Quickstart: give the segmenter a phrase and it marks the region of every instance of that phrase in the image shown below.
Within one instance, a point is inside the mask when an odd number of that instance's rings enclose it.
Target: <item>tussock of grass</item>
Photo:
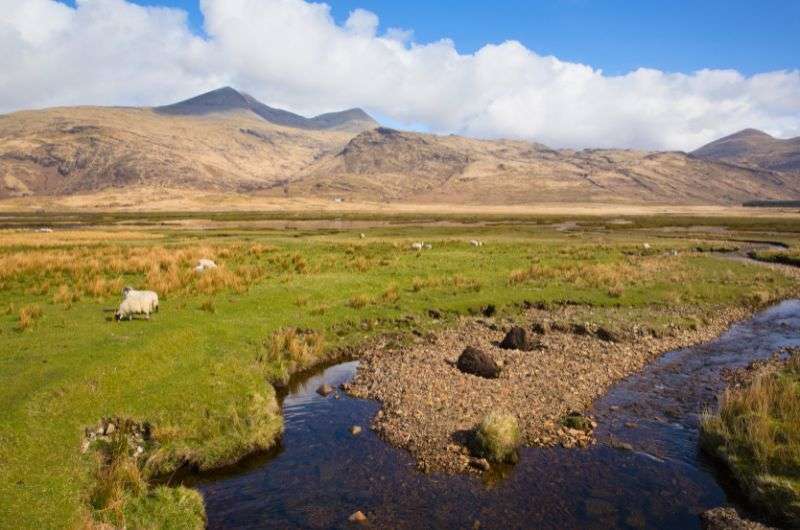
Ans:
[[[150,473],[145,458],[137,456],[136,449],[131,443],[124,423],[121,428],[112,435],[109,442],[96,443],[93,455],[95,466],[94,487],[90,494],[91,519],[87,521],[86,528],[96,528],[99,524],[108,524],[118,528],[203,528],[205,524],[205,513],[202,498],[198,492],[183,487],[149,486]]]
[[[262,365],[268,367],[272,371],[272,375],[278,380],[286,380],[292,373],[309,367],[320,360],[324,352],[325,344],[325,338],[323,333],[315,330],[300,330],[296,328],[290,327],[277,330],[267,339],[263,342],[261,350],[257,358]]]
[[[273,394],[254,393],[239,402],[219,411],[207,410],[203,418],[189,426],[155,426],[153,437],[159,445],[148,458],[144,466],[149,476],[165,476],[184,466],[203,471],[234,464],[244,455],[272,448],[283,428],[279,405]]]
[[[42,315],[42,310],[39,305],[31,304],[22,307],[19,311],[17,329],[23,331],[30,329],[34,324]]]
[[[738,389],[729,389],[721,396],[718,414],[706,413],[701,420],[701,443],[703,448],[726,465],[751,501],[779,520],[795,525],[800,524],[800,352],[796,351],[781,369],[769,367],[757,374],[750,384]]]
[[[367,295],[363,294],[358,294],[351,296],[347,303],[348,306],[354,309],[361,309],[365,307],[370,303],[370,299]]]
[[[520,431],[517,419],[514,415],[504,413],[492,412],[485,416],[477,427],[473,436],[472,451],[475,455],[493,462],[517,462],[517,450],[521,443]]]

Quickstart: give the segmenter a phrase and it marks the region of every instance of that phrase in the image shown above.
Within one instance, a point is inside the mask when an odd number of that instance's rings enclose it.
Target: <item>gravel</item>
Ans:
[[[511,325],[489,319],[462,318],[455,326],[399,350],[375,347],[364,350],[356,377],[344,388],[352,396],[379,400],[383,405],[370,427],[392,445],[408,450],[415,458],[420,470],[428,472],[482,472],[485,468],[471,460],[466,446],[470,431],[491,411],[514,414],[518,418],[524,446],[546,446],[585,447],[593,443],[592,431],[566,428],[561,422],[569,412],[586,414],[594,400],[606,392],[617,381],[637,371],[663,352],[710,340],[750,313],[742,308],[715,312],[700,330],[673,330],[665,337],[656,337],[635,325],[620,331],[625,340],[611,342],[598,338],[596,333],[578,333],[569,326],[546,325],[540,323],[570,322],[575,316],[574,308],[567,306],[550,311],[530,308],[517,323],[530,331],[535,322],[537,330],[544,333],[534,351],[505,350],[497,346]],[[489,354],[502,369],[498,379],[488,379],[463,373],[455,366],[459,355],[468,346],[479,348]],[[665,314],[680,315],[681,309],[664,309]]]

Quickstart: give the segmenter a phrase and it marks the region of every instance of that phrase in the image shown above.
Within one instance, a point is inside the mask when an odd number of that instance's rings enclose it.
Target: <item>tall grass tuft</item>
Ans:
[[[780,520],[800,522],[800,351],[795,351],[783,367],[766,366],[744,387],[727,389],[721,397],[717,414],[705,413],[701,420],[701,444],[705,450],[726,464],[750,499]]]
[[[17,329],[20,331],[24,331],[30,329],[34,324],[42,315],[42,311],[39,305],[33,304],[25,305],[19,310],[18,317],[18,322]]]

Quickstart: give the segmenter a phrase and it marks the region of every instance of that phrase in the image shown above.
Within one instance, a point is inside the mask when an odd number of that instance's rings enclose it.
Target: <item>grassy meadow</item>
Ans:
[[[247,226],[201,230],[158,225],[64,227],[47,234],[16,227],[0,231],[0,527],[29,528],[91,527],[100,521],[131,528],[203,526],[203,502],[194,490],[154,485],[153,478],[166,476],[185,466],[202,471],[230,464],[252,452],[269,448],[280,437],[282,421],[274,387],[295,373],[375,335],[393,333],[402,341],[494,304],[502,315],[513,317],[525,303],[574,304],[593,309],[591,318],[602,319],[605,308],[626,311],[629,319],[662,334],[673,327],[702,325],[703,316],[731,306],[758,307],[797,293],[797,283],[777,270],[725,259],[707,251],[737,248],[736,238],[665,231],[658,226],[558,231],[545,222],[505,222],[378,226],[353,230],[332,229],[274,230]],[[152,438],[142,456],[133,456],[119,432],[108,446],[81,451],[85,428],[95,426],[103,417],[120,417],[152,425]],[[124,285],[158,291],[161,309],[149,321],[115,322],[112,317]],[[197,275],[192,268],[199,258],[213,258],[220,268]],[[746,238],[768,238],[767,223],[762,221]],[[413,251],[409,246],[417,240],[432,243],[431,250]],[[468,245],[473,238],[485,242],[481,248]],[[437,309],[444,318],[432,318],[428,310]],[[682,309],[662,315],[661,308]],[[795,235],[782,231],[782,240]]]

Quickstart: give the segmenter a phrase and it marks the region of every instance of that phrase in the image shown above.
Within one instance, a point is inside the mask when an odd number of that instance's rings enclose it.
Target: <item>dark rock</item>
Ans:
[[[700,515],[701,523],[701,527],[705,530],[768,530],[769,528],[759,523],[743,519],[739,515],[734,508],[727,507],[720,507],[706,511]]]
[[[429,309],[428,312],[429,317],[437,320],[442,318],[442,314],[439,310],[435,309]]]
[[[528,340],[525,330],[517,326],[513,326],[508,332],[499,345],[500,348],[527,351],[531,349],[531,344]]]
[[[487,305],[481,309],[481,313],[486,317],[491,317],[495,315],[496,313],[496,308],[494,304],[489,304]]]
[[[589,335],[590,333],[589,327],[585,324],[579,323],[574,323],[571,327],[572,333],[576,335]]]
[[[486,353],[473,347],[467,347],[462,353],[458,359],[457,366],[460,371],[486,378],[497,378],[500,372],[500,368],[492,358]]]
[[[328,384],[323,384],[317,389],[317,393],[322,396],[326,397],[332,393],[334,392],[334,390],[332,386]]]
[[[607,342],[620,342],[621,338],[619,334],[607,328],[603,327],[599,327],[595,334],[600,340]]]

